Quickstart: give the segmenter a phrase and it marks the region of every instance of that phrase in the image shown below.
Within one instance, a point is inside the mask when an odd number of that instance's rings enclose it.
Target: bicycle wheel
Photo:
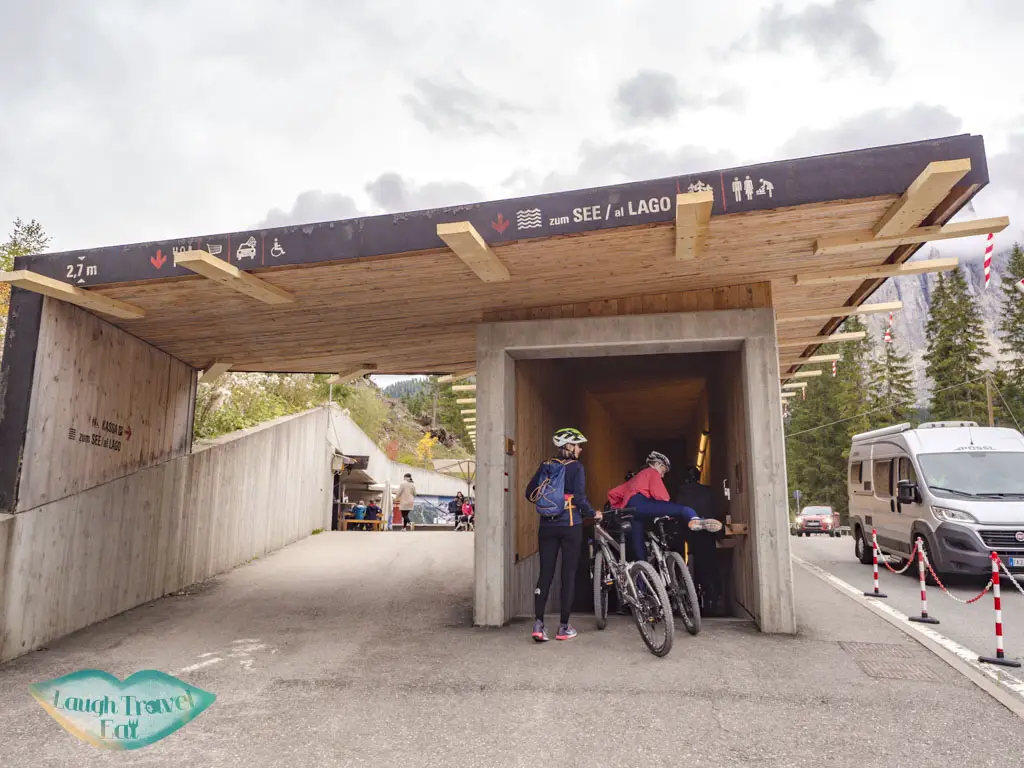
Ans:
[[[607,623],[609,593],[608,582],[611,577],[610,571],[605,561],[603,551],[599,550],[595,555],[593,569],[593,579],[594,611],[597,629],[602,630],[606,627]]]
[[[666,563],[669,569],[670,581],[670,598],[673,609],[680,616],[687,631],[692,635],[698,634],[701,629],[701,615],[695,587],[688,567],[681,555],[675,552],[668,552],[666,556]]]
[[[632,613],[644,643],[653,654],[659,657],[665,657],[673,647],[674,625],[671,606],[663,584],[653,566],[644,561],[630,563],[628,574],[635,585],[639,594],[639,604],[633,607]]]

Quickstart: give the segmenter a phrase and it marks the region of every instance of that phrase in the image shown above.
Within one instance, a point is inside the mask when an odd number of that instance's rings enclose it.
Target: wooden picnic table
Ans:
[[[350,525],[368,525],[374,527],[379,530],[382,530],[386,522],[384,519],[367,519],[345,518],[341,522],[341,530],[347,530]]]

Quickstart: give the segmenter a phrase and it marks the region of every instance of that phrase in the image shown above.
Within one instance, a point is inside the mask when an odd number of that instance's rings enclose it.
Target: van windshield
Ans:
[[[919,454],[918,459],[926,484],[932,491],[947,492],[963,495],[998,498],[1003,496],[1024,497],[1024,452],[966,452]]]

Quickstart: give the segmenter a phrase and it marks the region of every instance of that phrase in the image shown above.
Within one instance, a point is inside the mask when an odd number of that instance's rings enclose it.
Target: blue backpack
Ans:
[[[559,516],[565,509],[565,464],[556,460],[552,460],[543,463],[540,468],[537,487],[531,499],[536,506],[537,513],[543,518],[553,518]]]

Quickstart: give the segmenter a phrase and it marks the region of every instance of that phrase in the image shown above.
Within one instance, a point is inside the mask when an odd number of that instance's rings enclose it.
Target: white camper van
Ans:
[[[979,426],[974,422],[931,422],[913,428],[906,423],[853,436],[848,468],[849,514],[857,555],[862,563],[871,564],[871,531],[875,528],[880,549],[887,554],[908,558],[914,539],[923,536],[927,555],[937,572],[985,575],[991,571],[990,552],[996,550],[1010,569],[1024,572],[1024,437],[1017,430]]]

